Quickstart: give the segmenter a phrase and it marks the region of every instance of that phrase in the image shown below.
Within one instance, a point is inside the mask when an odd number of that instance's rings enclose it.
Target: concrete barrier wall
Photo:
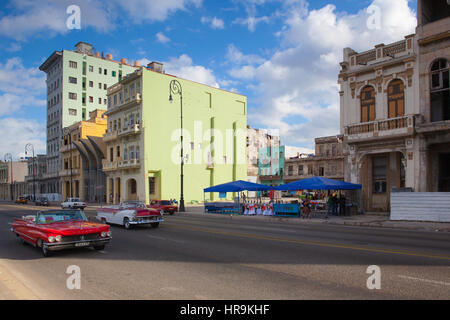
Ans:
[[[450,193],[428,193],[406,192],[391,192],[391,213],[390,220],[422,221],[443,222],[450,222]]]

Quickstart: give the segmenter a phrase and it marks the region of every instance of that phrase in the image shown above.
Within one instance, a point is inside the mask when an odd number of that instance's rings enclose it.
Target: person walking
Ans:
[[[310,217],[311,211],[311,202],[308,196],[304,199],[303,206],[303,213],[302,218],[307,219],[311,219],[311,215]]]

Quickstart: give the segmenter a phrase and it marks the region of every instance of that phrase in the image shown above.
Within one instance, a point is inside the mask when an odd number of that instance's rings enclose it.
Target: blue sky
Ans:
[[[358,51],[364,51],[379,43],[394,42],[415,31],[415,18],[416,2],[405,0],[381,0],[367,1],[345,0],[336,1],[316,0],[232,0],[228,1],[178,0],[155,1],[151,0],[79,0],[1,0],[0,12],[0,156],[9,151],[16,156],[23,152],[23,146],[31,141],[39,153],[45,153],[45,121],[46,117],[45,76],[37,68],[53,51],[64,49],[72,50],[78,41],[91,42],[98,51],[113,54],[115,61],[125,57],[129,62],[162,61],[168,73],[244,94],[248,97],[249,124],[255,127],[280,129],[283,143],[310,149],[314,148],[314,137],[339,134],[339,101],[337,80],[343,47],[351,47]],[[81,8],[81,30],[68,30],[66,8],[73,3]],[[367,9],[371,4],[380,9],[380,25],[374,31],[365,25],[369,17]]]

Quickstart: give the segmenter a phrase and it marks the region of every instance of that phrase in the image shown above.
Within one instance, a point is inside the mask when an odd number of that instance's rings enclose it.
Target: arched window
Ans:
[[[405,112],[405,107],[404,86],[403,82],[399,79],[390,82],[388,89],[388,118],[395,118],[404,116]]]
[[[375,120],[375,89],[371,86],[366,86],[361,92],[361,123],[373,121]]]
[[[439,121],[450,120],[450,91],[449,68],[449,64],[448,60],[444,59],[438,59],[432,64],[431,71],[430,105],[431,109],[431,121],[434,122]]]

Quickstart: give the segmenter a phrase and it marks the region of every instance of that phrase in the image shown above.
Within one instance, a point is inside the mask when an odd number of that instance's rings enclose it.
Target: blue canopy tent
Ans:
[[[205,211],[209,212],[211,211],[216,212],[220,210],[224,213],[240,213],[240,202],[239,193],[243,191],[267,191],[275,189],[273,187],[240,180],[228,183],[227,183],[204,189],[204,193],[211,193],[215,192],[219,193],[236,192],[238,193],[238,207],[237,211],[233,204],[231,209],[228,205],[228,207],[223,207],[221,208],[214,204],[208,207],[205,200]]]
[[[314,190],[358,190],[362,189],[362,185],[324,178],[325,177],[314,177],[306,179],[297,181],[280,186],[275,188],[275,190],[284,191]]]
[[[361,190],[363,185],[345,182],[337,180],[329,179],[322,177],[313,177],[311,178],[305,179],[286,184],[275,188],[275,190],[282,191],[289,191],[312,190]],[[343,210],[345,213],[345,203],[343,209],[339,209],[340,213]],[[358,200],[361,202],[361,199]]]

